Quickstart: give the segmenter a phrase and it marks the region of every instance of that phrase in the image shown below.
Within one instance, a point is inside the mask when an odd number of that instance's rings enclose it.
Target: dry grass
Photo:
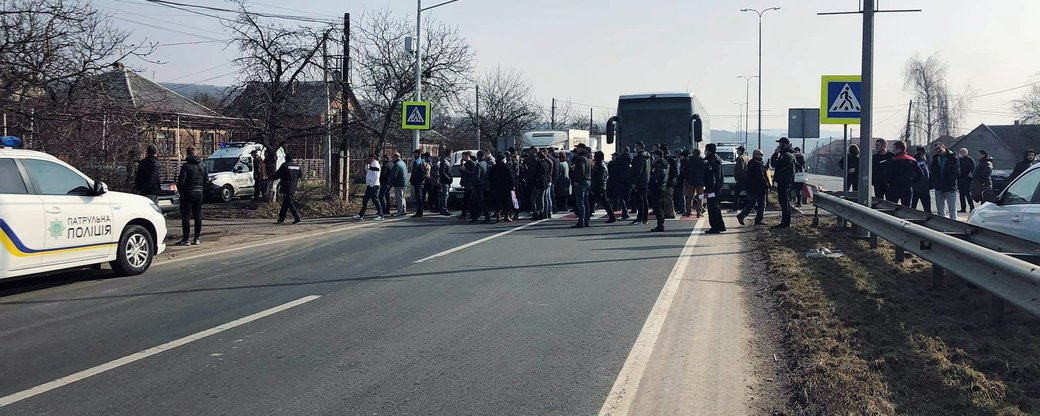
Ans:
[[[352,215],[357,213],[359,209],[359,201],[355,200],[345,201],[330,197],[328,191],[321,184],[300,183],[300,187],[296,195],[296,205],[302,217],[307,218],[339,217]],[[280,198],[277,202],[265,203],[254,200],[236,200],[225,203],[209,203],[204,205],[204,215],[208,218],[276,218],[281,206]]]
[[[772,298],[773,313],[789,363],[791,409],[803,414],[905,414],[918,415],[979,414],[1002,415],[1040,414],[1040,319],[1009,306],[1003,328],[987,327],[988,294],[948,275],[942,289],[931,290],[930,264],[914,257],[902,264],[894,264],[890,245],[872,251],[866,242],[851,239],[846,229],[827,226],[813,229],[805,219],[788,231],[757,230],[749,242],[765,264],[766,275],[757,279],[760,289]],[[845,258],[805,258],[805,252],[818,246],[845,251]],[[833,218],[820,220],[833,225]]]

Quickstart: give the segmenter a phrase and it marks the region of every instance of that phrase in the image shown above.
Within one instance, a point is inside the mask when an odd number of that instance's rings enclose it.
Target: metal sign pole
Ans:
[[[863,6],[862,67],[862,82],[859,100],[861,105],[861,130],[860,145],[861,151],[859,165],[859,182],[858,203],[869,207],[871,199],[870,189],[872,173],[871,157],[863,157],[870,154],[872,135],[872,86],[874,23],[875,7],[874,1],[864,1]]]

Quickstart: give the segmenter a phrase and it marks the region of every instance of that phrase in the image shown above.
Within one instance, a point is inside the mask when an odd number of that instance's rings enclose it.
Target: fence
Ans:
[[[1023,259],[1040,263],[1040,247],[1036,244],[1012,236],[962,223],[953,224],[926,213],[915,214],[905,207],[895,208],[886,203],[879,203],[881,210],[869,208],[835,195],[820,192],[816,196],[817,217],[813,221],[818,225],[818,210],[823,209],[868,231],[872,238],[881,238],[897,246],[897,259],[902,260],[902,251],[908,251],[932,263],[933,267],[933,287],[940,286],[946,270],[992,294],[991,315],[992,323],[997,324],[1002,320],[1005,300],[1040,317],[1040,267]],[[897,213],[915,217],[906,219],[891,215]],[[877,247],[874,239],[872,246]]]

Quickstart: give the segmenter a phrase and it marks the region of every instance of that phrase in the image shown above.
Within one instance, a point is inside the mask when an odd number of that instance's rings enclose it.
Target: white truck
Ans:
[[[545,130],[527,131],[522,134],[521,144],[522,148],[517,150],[529,149],[532,146],[539,148],[550,148],[568,151],[573,149],[579,144],[590,145],[590,136],[588,131],[584,130],[569,129],[567,130]]]

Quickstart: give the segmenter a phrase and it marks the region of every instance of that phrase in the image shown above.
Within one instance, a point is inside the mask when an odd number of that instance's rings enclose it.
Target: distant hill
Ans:
[[[159,84],[174,91],[190,99],[195,99],[197,95],[205,94],[210,96],[219,101],[227,97],[230,92],[230,88],[225,86],[201,84],[164,83]]]

